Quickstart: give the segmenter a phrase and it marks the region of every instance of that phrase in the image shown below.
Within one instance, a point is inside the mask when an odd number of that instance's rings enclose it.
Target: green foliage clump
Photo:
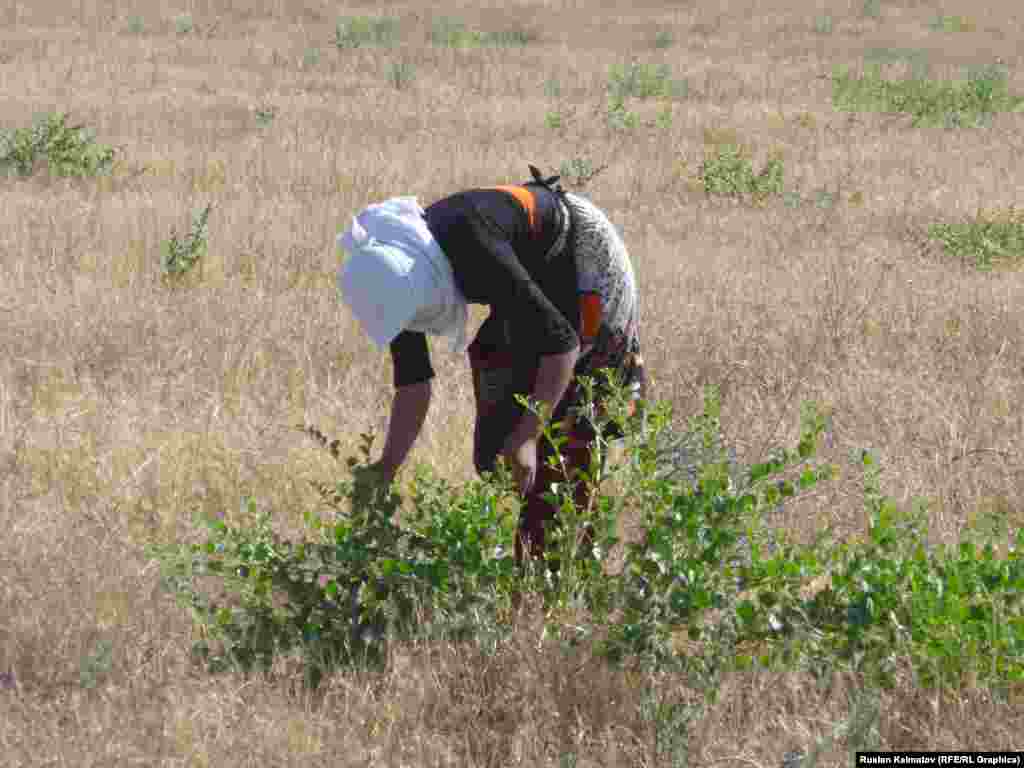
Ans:
[[[470,29],[463,21],[447,16],[433,18],[430,36],[431,44],[445,47],[462,48],[481,46],[510,47],[521,47],[535,42],[538,38],[534,32],[520,27],[494,31],[485,31]]]
[[[815,18],[814,23],[814,28],[816,33],[822,35],[831,34],[834,28],[833,17],[829,14],[824,14]]]
[[[876,19],[881,17],[881,4],[880,0],[864,0],[862,7],[862,15],[867,18],[872,18]]]
[[[390,85],[397,90],[405,90],[415,81],[415,68],[411,61],[405,60],[390,62],[387,69],[387,79]]]
[[[976,26],[971,19],[957,15],[945,15],[939,14],[928,24],[932,30],[950,33],[975,31]]]
[[[183,14],[175,17],[175,28],[178,35],[186,35],[190,33],[195,29],[195,24],[190,14]]]
[[[901,653],[910,659],[922,686],[959,686],[972,675],[995,682],[1024,680],[1024,566],[1020,550],[1024,543],[1024,529],[1009,537],[1009,554],[998,556],[992,538],[968,529],[957,546],[930,548],[927,543],[926,507],[919,505],[909,512],[902,511],[879,491],[877,461],[865,451],[865,501],[869,519],[867,539],[854,543],[841,542],[825,549],[830,579],[828,586],[800,605],[798,622],[810,630],[803,638],[804,652],[825,664],[834,657],[852,661],[883,685],[894,683],[894,658]]]
[[[116,149],[96,144],[94,135],[81,125],[69,125],[67,113],[47,114],[36,120],[32,127],[0,132],[0,170],[8,175],[29,176],[35,172],[41,162],[45,162],[51,174],[63,177],[81,177],[98,175],[110,172],[114,164]]]
[[[171,237],[164,244],[161,266],[163,274],[170,278],[178,277],[190,271],[205,252],[207,244],[207,224],[212,205],[208,205],[193,221],[192,229],[185,236],[181,237],[172,229]]]
[[[662,28],[657,31],[654,36],[652,42],[653,47],[657,49],[664,49],[671,48],[676,42],[675,36],[671,30]]]
[[[311,540],[287,542],[273,532],[271,513],[258,511],[255,499],[246,498],[237,525],[218,518],[205,521],[210,533],[203,545],[156,547],[151,552],[162,561],[165,581],[191,610],[207,636],[193,650],[212,669],[267,669],[276,655],[301,651],[309,683],[316,686],[324,673],[337,664],[381,661],[388,633],[407,633],[425,617],[416,608],[426,605],[436,626],[457,635],[475,604],[492,603],[512,574],[513,564],[509,555],[513,521],[499,512],[503,493],[492,483],[478,482],[458,491],[421,468],[411,490],[415,509],[412,527],[401,527],[389,520],[401,499],[390,489],[362,487],[352,480],[318,488],[333,511],[333,518],[311,511],[304,516]],[[211,601],[197,585],[203,575],[218,578],[234,597],[230,602]],[[373,435],[363,435],[363,464],[351,457],[348,462],[352,470],[367,466]],[[275,606],[273,595],[288,597],[284,606]],[[315,427],[303,430],[319,436]]]
[[[559,169],[559,175],[575,187],[582,188],[598,175],[607,169],[608,165],[595,166],[590,159],[583,157],[575,157],[562,163]]]
[[[366,46],[391,46],[396,42],[398,35],[398,20],[390,17],[377,17],[355,16],[340,19],[336,22],[334,45],[341,50],[355,49]]]
[[[872,47],[865,52],[864,61],[869,67],[887,65],[897,63],[904,63],[909,67],[911,80],[927,79],[930,71],[929,52],[923,49],[883,47]]]
[[[951,255],[974,263],[978,268],[986,270],[998,265],[1024,262],[1024,210],[1011,209],[992,216],[979,211],[976,216],[959,223],[938,223],[931,226],[928,231],[929,236],[941,242],[946,252]]]
[[[860,78],[840,69],[833,75],[833,101],[837,108],[849,111],[862,110],[905,113],[912,116],[914,128],[924,125],[943,125],[948,128],[984,125],[993,114],[1000,111],[1019,111],[1024,109],[1024,98],[1008,94],[1006,73],[998,64],[971,70],[966,83],[939,82],[917,78],[894,81],[884,80],[875,66],[871,68]]]
[[[547,408],[525,398],[521,401],[541,418],[543,438],[556,448],[549,465],[564,478],[546,490],[546,498],[558,511],[543,562],[519,569],[511,557],[519,501],[506,470],[455,488],[420,466],[410,487],[404,524],[393,523],[401,489],[359,482],[368,470],[372,435],[364,435],[363,457],[347,461],[355,479],[319,487],[332,514],[306,513],[307,537],[288,542],[273,531],[271,515],[246,498],[237,520],[209,519],[206,542],[153,547],[167,586],[181,598],[206,636],[194,649],[212,668],[266,669],[276,655],[301,653],[312,686],[339,664],[379,662],[390,639],[427,635],[501,643],[518,595],[544,602],[546,634],[572,644],[589,639],[610,663],[633,661],[681,671],[712,699],[724,672],[757,664],[779,668],[850,669],[881,685],[892,682],[896,664],[908,662],[923,687],[958,686],[970,675],[1002,686],[1024,679],[1024,531],[969,531],[956,548],[929,547],[923,506],[906,513],[879,492],[877,464],[867,451],[860,456],[869,524],[863,540],[837,540],[828,528],[809,544],[794,544],[767,526],[766,516],[835,477],[836,467],[815,457],[828,421],[811,402],[803,405],[799,442],[743,468],[722,445],[718,392],[707,389],[703,411],[692,420],[682,440],[673,431],[671,406],[648,402],[632,414],[628,395],[607,371],[604,383],[584,379],[585,404],[578,414],[597,430],[589,469],[569,471],[562,459],[563,425],[551,422]],[[687,744],[671,737],[696,713],[681,702],[653,691],[642,697],[645,719],[665,725],[663,753],[679,756]],[[628,508],[640,512],[639,538],[620,542],[618,521]],[[624,460],[612,459],[607,428],[614,423],[623,435]],[[603,566],[615,550],[621,552],[622,569],[612,573]],[[336,455],[336,445],[310,426],[302,428]],[[574,502],[580,482],[591,490],[585,509]],[[1009,536],[1008,554],[997,554],[999,535]],[[211,578],[228,598],[209,598]],[[618,492],[609,495],[606,481],[615,478]],[[603,414],[592,406],[600,396]]]
[[[634,60],[627,64],[612,65],[609,72],[608,91],[613,100],[621,101],[631,97],[640,99],[655,98],[666,98],[681,99],[687,97],[689,90],[687,80],[673,80],[669,66],[662,64],[655,66]]]
[[[742,146],[729,144],[715,148],[714,153],[706,156],[699,170],[699,178],[707,194],[739,198],[749,196],[759,202],[768,197],[782,194],[784,177],[784,163],[779,155],[772,155],[761,170],[755,174],[751,161]]]

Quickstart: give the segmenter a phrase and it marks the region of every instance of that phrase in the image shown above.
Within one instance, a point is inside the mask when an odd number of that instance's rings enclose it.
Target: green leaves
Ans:
[[[1012,111],[1020,104],[1020,98],[1012,96],[1007,91],[1007,74],[999,65],[992,65],[971,70],[966,83],[939,82],[917,77],[896,81],[883,80],[878,67],[873,66],[861,77],[855,77],[840,68],[833,76],[833,102],[838,109],[849,111],[860,110],[905,113],[911,115],[913,127],[942,125],[947,128],[983,126],[992,114],[999,111]]]
[[[8,175],[29,176],[34,173],[40,162],[45,161],[51,174],[62,177],[77,177],[92,176],[108,173],[113,167],[116,151],[112,148],[96,144],[94,136],[81,125],[69,125],[67,113],[47,114],[37,119],[31,128],[18,129],[0,133],[0,170]]]
[[[342,480],[322,496],[332,513],[307,512],[305,538],[285,541],[273,529],[271,515],[247,497],[233,518],[206,520],[206,541],[151,550],[161,562],[165,585],[177,594],[204,633],[195,653],[212,669],[267,667],[278,654],[301,653],[312,686],[336,665],[379,662],[389,638],[421,633],[456,640],[470,635],[501,643],[512,593],[526,590],[545,603],[548,636],[562,637],[583,610],[602,631],[599,647],[611,663],[634,659],[685,667],[711,696],[724,671],[741,664],[847,666],[882,684],[892,680],[894,658],[910,659],[923,685],[957,685],[967,674],[1003,682],[1024,679],[1024,532],[999,529],[982,520],[953,548],[929,547],[926,506],[903,509],[880,491],[878,459],[867,450],[853,456],[862,473],[867,524],[860,538],[834,541],[827,529],[809,544],[794,544],[764,522],[778,504],[790,504],[836,474],[833,466],[815,458],[829,417],[811,403],[802,406],[800,440],[743,469],[721,444],[719,392],[706,389],[703,410],[690,420],[684,444],[692,473],[663,473],[658,465],[683,458],[665,450],[672,408],[647,402],[640,417],[630,416],[628,395],[607,370],[601,383],[585,379],[582,415],[602,437],[616,423],[624,435],[625,457],[613,462],[605,437],[597,439],[589,471],[572,471],[555,456],[553,465],[566,470],[548,498],[558,508],[561,526],[551,532],[548,566],[558,565],[557,575],[519,570],[511,557],[519,504],[507,471],[456,487],[420,466],[408,488],[403,527],[392,522],[391,491],[361,495],[354,480]],[[639,537],[625,544],[617,539],[618,518],[627,505],[640,512]],[[565,436],[543,407],[525,402],[540,417],[545,440],[564,446]],[[373,434],[362,435],[361,455],[345,462],[356,475],[369,471]],[[582,510],[574,503],[579,482],[590,486],[591,505]],[[336,457],[338,444],[311,428],[303,429]],[[606,574],[602,564],[614,550],[622,571]],[[209,597],[209,579],[218,581],[228,599]],[[605,411],[587,407],[600,392]],[[607,479],[618,478],[616,494],[608,493]]]
[[[700,168],[698,176],[707,194],[738,198],[751,196],[757,201],[762,201],[767,197],[781,195],[783,190],[784,168],[782,159],[777,154],[770,157],[762,169],[756,175],[743,147],[736,145],[722,145],[706,157]]]
[[[1024,211],[1012,209],[995,215],[983,214],[979,211],[977,215],[959,223],[936,223],[927,230],[930,237],[939,241],[947,253],[955,257],[972,262],[981,270],[987,270],[1002,264],[1024,261]]]
[[[161,268],[165,276],[172,278],[178,277],[190,271],[206,251],[207,227],[208,219],[213,204],[209,204],[194,220],[192,227],[189,233],[180,238],[173,229],[170,239],[164,243],[163,254],[161,262]]]

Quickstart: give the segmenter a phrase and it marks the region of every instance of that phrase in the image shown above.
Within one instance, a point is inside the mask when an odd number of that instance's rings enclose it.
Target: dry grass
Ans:
[[[312,0],[204,0],[187,4],[195,30],[180,36],[165,3],[40,2],[0,4],[0,128],[23,126],[34,111],[67,110],[125,153],[127,164],[112,179],[4,181],[0,208],[0,491],[0,672],[14,671],[15,687],[0,690],[0,750],[6,765],[329,765],[452,766],[559,765],[559,755],[574,751],[578,766],[656,765],[652,727],[635,713],[646,686],[686,698],[686,688],[655,670],[610,671],[586,654],[541,640],[537,621],[527,618],[500,650],[425,644],[398,649],[384,674],[337,674],[315,700],[296,693],[288,669],[268,680],[203,676],[188,666],[190,622],[164,593],[140,547],[158,538],[192,536],[191,510],[236,509],[242,493],[253,493],[293,529],[317,498],[304,479],[331,480],[331,460],[290,428],[302,419],[346,440],[386,422],[391,370],[336,301],[334,237],[359,207],[394,194],[417,194],[426,202],[468,185],[522,179],[528,161],[550,168],[581,154],[610,165],[586,190],[622,228],[643,286],[643,350],[654,376],[653,393],[690,413],[705,382],[722,384],[725,427],[750,460],[769,442],[793,438],[800,398],[815,397],[832,408],[836,457],[866,444],[883,456],[885,490],[899,499],[927,496],[936,535],[951,541],[975,509],[1000,505],[1021,525],[1024,366],[1024,278],[1016,271],[981,275],[945,261],[920,238],[928,221],[1020,202],[1022,114],[1000,116],[984,131],[911,130],[906,119],[834,112],[823,75],[877,47],[913,45],[926,52],[935,75],[1000,54],[1011,70],[1011,90],[1022,91],[1019,3],[944,3],[942,12],[970,17],[976,29],[952,35],[926,27],[937,10],[920,2],[883,3],[880,19],[835,10],[831,35],[815,33],[818,2],[641,3],[629,15],[583,1],[446,5],[446,13],[492,29],[514,24],[539,33],[525,48],[452,50],[425,45],[431,14],[415,4],[388,6],[401,31],[402,48],[338,52],[332,45],[337,6]],[[690,725],[693,764],[778,766],[785,752],[827,740],[822,764],[846,764],[844,731],[857,681],[820,689],[809,675],[753,672],[729,676],[710,712]],[[875,733],[882,747],[1008,749],[1024,730],[1024,704],[997,702],[983,689],[935,699],[907,683],[882,696]],[[754,148],[756,158],[782,149],[789,180],[838,194],[835,207],[745,206],[703,198],[689,177],[708,142],[732,135]],[[599,120],[608,68],[635,53],[690,80],[690,99],[673,105],[671,126],[615,135]],[[436,349],[435,404],[413,458],[456,480],[469,477],[472,408],[466,364]],[[159,282],[159,244],[208,202],[215,203],[202,279],[188,291],[168,292]],[[829,519],[855,534],[865,525],[855,486],[847,483],[787,512],[779,524],[804,536]],[[558,133],[545,126],[550,78],[558,79],[568,125]],[[399,92],[386,82],[386,63],[401,54],[416,69],[413,84]],[[83,687],[83,669],[105,642],[113,651],[94,687]],[[649,45],[656,31],[668,28],[678,43],[661,51]],[[252,109],[277,106],[277,118],[261,128]],[[372,14],[379,4],[362,3],[347,12]],[[303,63],[311,47],[321,48],[319,63]],[[128,31],[130,16],[142,19],[142,34]]]

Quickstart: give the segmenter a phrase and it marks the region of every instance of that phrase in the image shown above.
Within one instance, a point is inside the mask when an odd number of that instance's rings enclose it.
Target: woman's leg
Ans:
[[[526,555],[533,559],[543,559],[548,541],[545,528],[550,529],[560,524],[555,507],[543,497],[550,491],[551,483],[567,481],[562,468],[555,469],[548,465],[548,457],[554,453],[543,437],[538,449],[538,469],[536,483],[524,500],[515,546],[516,563],[522,565]],[[575,471],[584,469],[590,465],[592,443],[575,433],[562,448],[562,456],[570,477],[574,477]],[[586,483],[577,476],[574,501],[578,510],[585,510],[590,502],[590,493]],[[582,551],[589,552],[593,542],[593,532],[588,528],[583,531]]]

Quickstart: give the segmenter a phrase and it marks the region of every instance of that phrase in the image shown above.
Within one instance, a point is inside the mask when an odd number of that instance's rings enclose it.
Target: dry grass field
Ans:
[[[301,531],[303,512],[321,503],[308,480],[337,480],[337,464],[293,426],[313,423],[354,452],[360,431],[385,427],[392,388],[390,358],[374,349],[337,298],[335,237],[359,208],[395,194],[417,194],[424,203],[465,187],[522,180],[530,162],[555,172],[565,162],[608,167],[583,189],[622,230],[642,287],[644,352],[657,398],[671,401],[682,418],[698,409],[703,385],[721,386],[724,431],[745,461],[796,437],[800,400],[815,399],[832,414],[828,456],[842,464],[851,450],[872,447],[882,459],[882,489],[902,504],[925,497],[934,534],[949,542],[978,511],[995,510],[1024,525],[1024,274],[1009,268],[984,272],[948,257],[925,234],[928,224],[1023,203],[1024,114],[998,114],[983,128],[912,127],[906,115],[838,111],[831,102],[832,68],[888,55],[897,74],[913,60],[941,79],[1001,58],[1013,93],[1024,93],[1024,16],[1017,2],[815,1],[632,2],[541,0],[444,5],[442,13],[478,30],[531,32],[525,45],[440,46],[429,39],[441,6],[292,0],[0,1],[0,129],[28,127],[34,114],[65,111],[121,153],[112,175],[64,180],[46,172],[0,180],[0,614],[0,761],[7,766],[660,766],[651,723],[639,714],[642,689],[682,684],[656,669],[617,671],[581,647],[570,651],[541,638],[541,617],[526,613],[503,649],[412,642],[395,649],[384,672],[337,672],[313,698],[284,673],[271,678],[208,674],[190,664],[191,620],[161,588],[146,543],[196,538],[192,512],[237,509],[240,496],[252,493],[287,533]],[[850,675],[824,690],[804,673],[754,670],[729,674],[713,706],[688,725],[690,765],[779,767],[788,753],[820,750],[817,765],[849,765],[860,682]],[[938,696],[907,683],[879,694],[868,727],[880,748],[1024,749],[1024,701],[999,699],[980,686]],[[411,462],[427,462],[453,482],[471,478],[472,396],[467,363],[435,344],[435,402]],[[755,167],[781,152],[791,195],[758,205],[706,195],[694,178],[706,150],[732,140],[749,148]],[[773,523],[804,539],[829,521],[856,537],[866,525],[857,477],[852,474],[787,508]],[[609,70],[637,59],[689,84],[676,98],[632,99],[633,127],[607,119]],[[160,245],[210,203],[208,251],[187,284],[171,290],[160,278]],[[394,45],[336,46],[338,18],[381,14],[396,19]],[[939,13],[971,22],[947,27],[932,23]],[[103,672],[86,686],[84,667]]]

